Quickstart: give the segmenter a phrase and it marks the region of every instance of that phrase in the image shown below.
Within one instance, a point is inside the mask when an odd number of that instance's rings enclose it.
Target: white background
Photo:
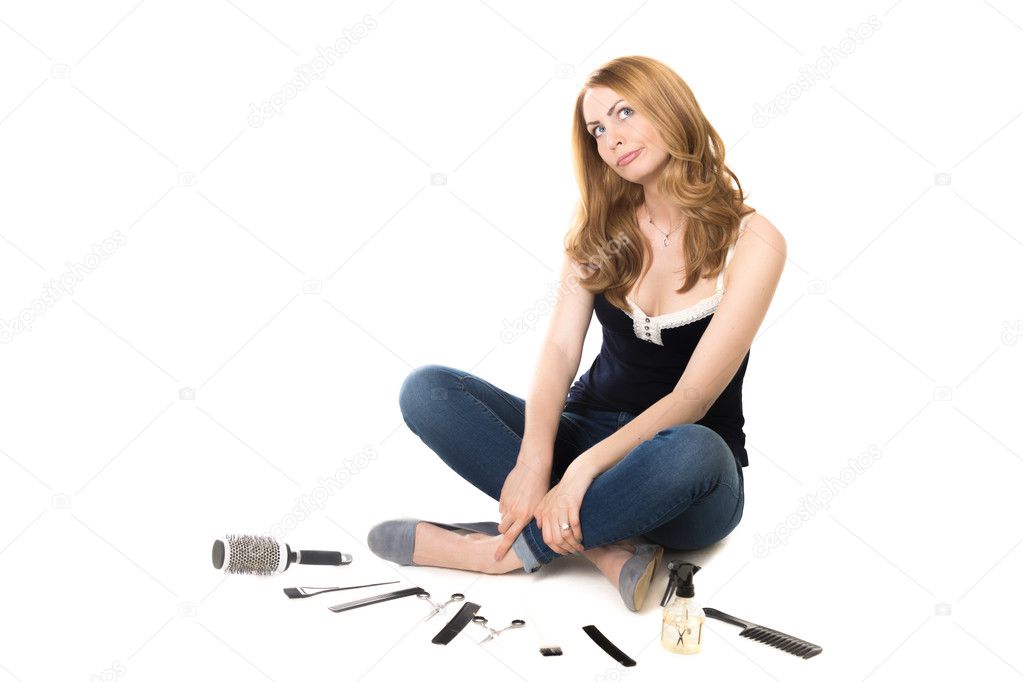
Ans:
[[[1023,668],[1015,621],[1023,559],[1018,489],[1023,477],[1017,384],[1021,362],[1019,160],[1023,135],[1023,94],[1015,84],[1023,36],[1023,9],[1011,2],[707,3],[647,2],[129,2],[0,3],[0,378],[0,605],[0,680],[386,679],[409,674],[481,679],[735,679],[893,679],[930,675],[1016,680]],[[825,653],[806,661],[744,638],[731,625],[709,620],[702,654],[674,657],[657,644],[664,570],[659,570],[642,613],[626,611],[615,588],[583,558],[560,559],[536,575],[481,576],[457,570],[393,566],[367,552],[365,534],[377,521],[403,516],[446,521],[497,520],[497,504],[452,473],[402,422],[397,400],[401,382],[414,367],[436,362],[469,370],[522,397],[527,394],[576,192],[568,148],[572,104],[587,74],[608,59],[628,53],[660,58],[684,77],[727,146],[727,160],[755,207],[786,235],[789,260],[772,306],[751,352],[744,393],[749,455],[744,520],[724,542],[685,557],[700,564],[698,601],[822,645]],[[475,625],[446,648],[428,643],[446,616],[418,626],[425,604],[411,598],[335,615],[324,607],[350,597],[287,601],[282,586],[378,582],[402,581],[349,596],[419,584],[440,597],[462,590],[495,625],[526,617],[566,654],[543,659],[532,626],[481,646]],[[293,547],[350,551],[356,560],[345,568],[296,567],[280,577],[224,576],[210,567],[210,542],[225,532],[266,533],[285,525]],[[356,30],[361,39],[257,126],[249,115],[329,46]],[[619,668],[579,629],[592,622],[639,663]],[[45,304],[44,289],[89,258],[92,264],[66,293]],[[600,326],[592,323],[580,374],[599,350]],[[799,517],[800,507],[831,490],[827,504]],[[299,519],[295,508],[315,496],[325,503]],[[780,102],[785,110],[758,120],[755,113]],[[518,320],[531,328],[501,337]],[[784,544],[766,545],[784,527]]]

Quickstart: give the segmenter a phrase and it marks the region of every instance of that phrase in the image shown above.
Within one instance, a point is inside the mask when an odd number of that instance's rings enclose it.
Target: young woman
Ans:
[[[412,371],[401,386],[400,405],[407,426],[459,475],[499,502],[500,522],[449,524],[405,518],[378,523],[369,533],[369,546],[377,555],[404,565],[429,565],[492,573],[535,571],[560,556],[581,553],[609,578],[630,610],[639,610],[664,548],[690,551],[723,539],[740,521],[744,504],[743,467],[747,466],[741,392],[751,344],[769,308],[786,260],[786,242],[776,227],[745,204],[739,180],[724,163],[724,146],[684,80],[658,60],[636,56],[614,59],[591,74],[576,100],[572,140],[581,199],[574,224],[567,234],[559,291],[527,401],[463,370],[430,364]],[[603,329],[603,347],[587,372],[572,384],[580,363],[583,342],[594,311]],[[635,536],[650,542],[625,542]]]

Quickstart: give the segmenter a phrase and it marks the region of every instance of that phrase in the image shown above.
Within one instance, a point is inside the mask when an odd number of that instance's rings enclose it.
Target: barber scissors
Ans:
[[[472,622],[482,626],[489,631],[488,636],[479,642],[481,644],[494,638],[502,632],[509,629],[524,627],[525,621],[521,619],[516,619],[511,622],[512,623],[504,628],[496,630],[487,625],[488,620],[484,617],[478,615],[473,617]]]
[[[442,611],[449,604],[454,602],[463,601],[465,598],[464,594],[460,593],[453,593],[448,601],[441,604],[438,604],[432,601],[431,596],[429,592],[425,592],[417,595],[417,597],[430,603],[433,607],[430,612],[421,622],[425,622]]]

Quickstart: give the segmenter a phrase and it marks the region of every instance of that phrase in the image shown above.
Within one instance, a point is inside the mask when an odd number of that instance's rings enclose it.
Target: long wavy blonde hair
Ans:
[[[636,215],[643,198],[643,187],[619,177],[601,157],[596,147],[597,140],[587,132],[582,102],[588,88],[598,86],[610,87],[648,118],[657,131],[670,159],[658,179],[658,190],[667,201],[680,205],[689,224],[680,247],[685,255],[684,280],[677,293],[687,293],[703,276],[717,275],[723,268],[728,246],[736,241],[740,219],[756,209],[744,210],[744,198],[738,178],[724,163],[725,152],[722,140],[703,113],[689,87],[678,74],[661,62],[644,56],[624,56],[608,62],[590,74],[576,100],[572,130],[572,140],[575,174],[581,197],[564,243],[567,255],[588,267],[590,274],[578,283],[593,293],[603,293],[609,302],[625,311],[630,310],[625,298],[641,274],[648,243],[640,231]]]

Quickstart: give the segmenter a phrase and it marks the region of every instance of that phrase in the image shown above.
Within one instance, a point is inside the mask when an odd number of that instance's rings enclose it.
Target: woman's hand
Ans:
[[[543,498],[534,513],[538,527],[543,531],[544,542],[553,550],[561,554],[584,551],[579,511],[586,492],[595,477],[580,467],[570,465],[561,479]],[[569,528],[563,529],[564,524],[568,524]]]
[[[502,516],[497,530],[504,535],[504,540],[495,553],[495,560],[500,561],[511,547],[521,531],[533,518],[533,511],[550,487],[550,467],[530,464],[520,460],[507,476],[502,489],[499,504],[499,512]]]

